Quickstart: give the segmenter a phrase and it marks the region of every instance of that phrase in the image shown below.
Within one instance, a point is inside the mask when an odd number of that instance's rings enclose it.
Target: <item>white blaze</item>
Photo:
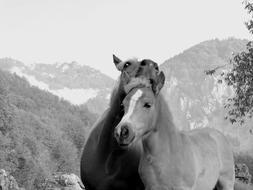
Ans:
[[[142,95],[143,93],[139,88],[132,97],[131,96],[129,107],[127,113],[123,116],[122,121],[127,121],[131,116],[132,115],[137,102]]]
[[[123,117],[121,121],[122,122],[128,121],[131,116],[132,115],[137,102],[142,95],[143,93],[139,88],[132,97],[131,97],[128,110],[126,114]],[[121,131],[120,127],[117,127],[116,129],[118,134],[120,134],[120,129]]]

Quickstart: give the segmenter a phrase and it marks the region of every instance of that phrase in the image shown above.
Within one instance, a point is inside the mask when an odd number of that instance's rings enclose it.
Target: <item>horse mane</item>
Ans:
[[[159,116],[158,121],[159,122],[161,122],[161,125],[164,126],[173,126],[175,129],[175,125],[173,120],[173,116],[170,109],[167,101],[165,100],[164,95],[165,94],[163,88],[159,93],[157,98],[159,99],[156,101],[160,101],[158,103],[160,108],[158,116]]]
[[[149,80],[145,79],[147,78],[137,77],[139,78],[132,78],[128,84],[124,87],[124,89],[126,93],[130,92],[133,88],[142,87],[142,86],[150,88],[152,87]]]
[[[118,79],[117,80],[116,84],[115,84],[110,97],[109,105],[111,106],[113,101],[114,101],[116,97],[118,92],[120,89],[120,78]]]

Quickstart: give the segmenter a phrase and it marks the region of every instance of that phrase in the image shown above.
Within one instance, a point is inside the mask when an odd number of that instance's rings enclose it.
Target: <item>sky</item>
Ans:
[[[76,61],[82,64],[88,65],[116,79],[119,74],[112,61],[112,54],[115,54],[123,60],[129,58],[136,57],[140,59],[148,58],[154,60],[160,64],[171,57],[194,45],[203,41],[217,38],[222,39],[233,37],[244,39],[250,39],[252,38],[244,25],[248,15],[243,8],[242,0],[182,0],[178,1],[174,0],[134,0],[0,0],[0,57],[10,57],[21,61],[27,64],[38,63],[44,63],[51,64],[57,62],[67,62]]]

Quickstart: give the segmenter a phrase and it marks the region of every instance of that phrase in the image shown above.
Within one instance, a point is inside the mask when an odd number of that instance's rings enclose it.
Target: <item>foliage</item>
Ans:
[[[250,173],[249,175],[249,170],[246,164],[242,163],[237,163],[239,164],[235,164],[235,178],[242,182],[247,184],[251,183],[251,179],[252,177]]]
[[[40,189],[40,184],[54,172],[58,171],[79,173],[79,166],[80,154],[86,137],[87,131],[96,119],[96,115],[90,113],[85,106],[80,107],[74,106],[45,91],[42,91],[35,87],[31,87],[27,81],[17,76],[0,71],[0,167],[9,172],[13,175],[19,184],[27,189]]]
[[[252,118],[253,114],[253,42],[251,41],[246,44],[246,50],[243,51],[234,55],[230,61],[231,69],[228,73],[226,73],[224,77],[226,83],[234,89],[235,93],[233,97],[228,99],[228,101],[225,106],[228,110],[228,115],[226,118],[230,120],[233,124],[235,122],[244,123],[246,118]],[[253,2],[245,1],[245,8],[248,12],[251,18],[252,19],[245,23],[250,33],[253,34]]]
[[[253,156],[252,158],[249,154],[245,153],[244,154],[240,153],[241,154],[236,154],[235,157],[235,162],[237,165],[240,164],[245,164],[247,167],[248,169],[249,170],[245,172],[249,173],[252,177],[253,175]],[[253,179],[251,176],[251,183],[253,183]]]
[[[253,33],[253,1],[251,0],[246,0],[244,1],[245,7],[245,8],[252,19],[245,23],[247,28],[252,35]]]
[[[242,52],[235,55],[231,61],[232,67],[231,71],[226,74],[225,79],[226,83],[230,86],[232,86],[235,91],[235,96],[231,98],[229,98],[227,103],[224,107],[229,108],[229,118],[232,123],[236,121],[240,121],[242,123],[244,122],[245,118],[251,118],[253,113],[253,45],[251,41],[247,45],[247,50]]]

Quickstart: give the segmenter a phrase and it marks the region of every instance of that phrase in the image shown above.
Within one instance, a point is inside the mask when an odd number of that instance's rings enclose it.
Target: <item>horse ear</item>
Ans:
[[[117,69],[120,71],[122,70],[122,67],[120,63],[122,63],[121,59],[120,59],[116,56],[113,54],[113,61]]]
[[[157,95],[160,91],[164,85],[165,81],[165,76],[163,72],[164,71],[161,71],[158,76],[157,79],[156,85],[155,88],[155,94]]]

